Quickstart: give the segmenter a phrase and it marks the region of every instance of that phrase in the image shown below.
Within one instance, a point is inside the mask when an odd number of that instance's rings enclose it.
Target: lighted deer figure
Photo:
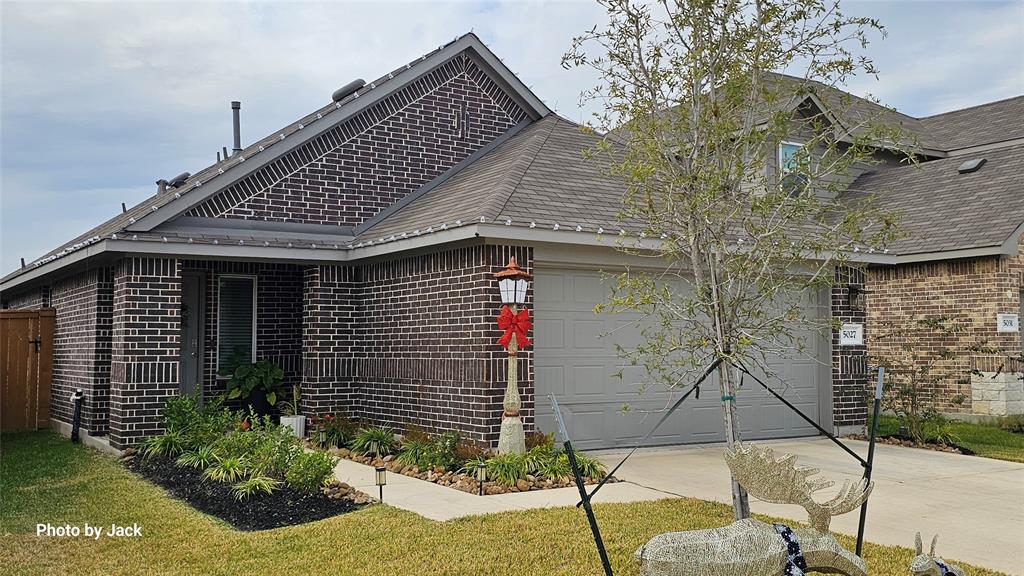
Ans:
[[[771,449],[763,447],[737,445],[725,453],[726,462],[739,483],[752,495],[766,502],[800,505],[806,509],[811,527],[806,529],[767,524],[752,518],[740,520],[722,528],[659,534],[635,552],[643,576],[800,576],[808,571],[856,576],[867,576],[866,567],[861,559],[838,544],[829,531],[830,517],[846,513],[859,507],[871,492],[872,484],[861,481],[853,483],[847,481],[834,499],[819,504],[811,497],[815,492],[833,485],[832,481],[811,479],[819,470],[795,466],[796,456],[788,455],[776,460]]]
[[[966,576],[965,572],[957,565],[946,564],[942,559],[935,556],[935,551],[938,535],[934,535],[928,555],[923,553],[923,545],[920,531],[915,538],[916,557],[911,562],[910,570],[913,576]]]

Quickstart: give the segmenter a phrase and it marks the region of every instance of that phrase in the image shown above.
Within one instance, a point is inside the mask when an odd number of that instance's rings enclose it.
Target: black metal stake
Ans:
[[[869,436],[869,446],[867,459],[863,478],[870,483],[872,473],[874,453],[883,387],[884,379],[884,367],[879,367],[878,372],[875,396],[873,404],[873,410],[872,421]],[[868,503],[866,499],[861,506],[855,552],[857,556],[861,556],[863,543],[867,509]]]
[[[561,435],[564,439],[564,448],[574,475],[575,483],[579,491],[583,507],[587,516],[589,524],[593,534],[604,572],[605,576],[614,576],[610,563],[591,504],[590,498],[583,483],[582,475],[578,466],[569,436],[556,400],[553,393],[550,397]]]
[[[79,389],[74,393],[73,393],[71,398],[74,407],[71,434],[71,441],[77,444],[80,440],[80,436],[79,431],[81,420],[82,401],[84,397],[83,389]]]

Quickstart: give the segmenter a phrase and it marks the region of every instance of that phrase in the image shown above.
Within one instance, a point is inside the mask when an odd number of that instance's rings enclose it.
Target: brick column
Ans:
[[[304,273],[302,335],[302,380],[301,385],[302,411],[306,416],[342,409],[350,416],[359,416],[360,408],[357,385],[354,380],[357,374],[357,343],[354,337],[358,297],[357,268],[329,265],[309,266]]]
[[[867,407],[866,398],[868,382],[867,367],[867,346],[840,346],[839,331],[834,329],[832,336],[832,373],[834,428],[838,433],[859,431],[866,423]],[[865,286],[865,271],[844,267],[836,270],[834,284],[831,291],[831,316],[840,323],[854,323],[864,325],[866,343],[867,334],[866,313],[864,309],[858,310],[852,309],[849,304],[849,286],[855,286],[862,290]]]
[[[179,391],[180,320],[181,316],[181,268],[179,260],[158,258],[123,258],[114,267],[110,392],[110,442],[115,449],[123,449],[136,443],[145,436],[159,433],[162,429],[159,420],[165,399]]]

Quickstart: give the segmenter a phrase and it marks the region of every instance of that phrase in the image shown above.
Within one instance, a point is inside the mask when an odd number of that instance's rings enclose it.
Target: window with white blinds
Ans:
[[[255,277],[231,276],[221,276],[219,280],[218,315],[218,341],[217,345],[219,369],[241,362],[249,363],[255,360],[256,287]]]

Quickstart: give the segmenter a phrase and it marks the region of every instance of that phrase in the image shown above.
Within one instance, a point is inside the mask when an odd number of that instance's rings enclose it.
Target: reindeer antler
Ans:
[[[874,485],[863,480],[856,482],[845,481],[843,486],[834,498],[824,503],[815,502],[811,496],[816,492],[834,485],[833,481],[809,478],[819,473],[818,469],[795,465],[797,456],[790,454],[776,460],[770,448],[757,446],[747,447],[737,444],[725,453],[726,461],[736,479],[749,493],[766,502],[801,505],[808,513],[810,523],[817,531],[828,532],[831,517],[849,512],[861,505],[871,492]]]

